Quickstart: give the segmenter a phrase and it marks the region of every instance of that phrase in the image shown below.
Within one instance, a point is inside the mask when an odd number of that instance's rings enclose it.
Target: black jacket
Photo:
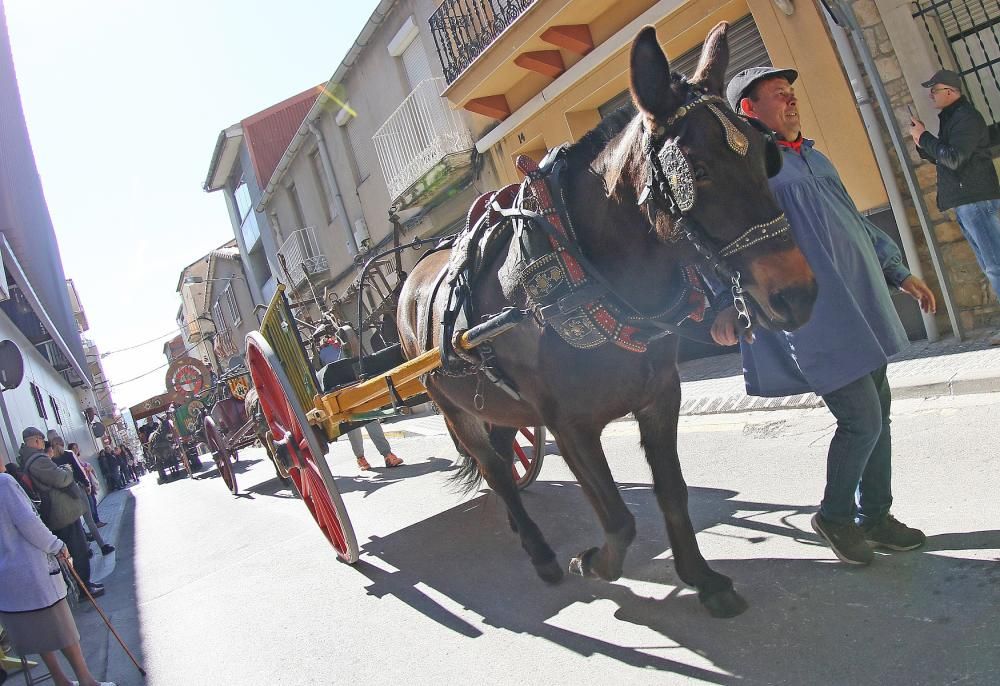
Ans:
[[[937,204],[940,211],[984,200],[1000,199],[1000,185],[990,154],[989,132],[982,116],[964,96],[944,109],[939,114],[939,134],[937,138],[927,131],[920,136],[917,152],[923,158],[936,164],[938,173],[937,192]]]

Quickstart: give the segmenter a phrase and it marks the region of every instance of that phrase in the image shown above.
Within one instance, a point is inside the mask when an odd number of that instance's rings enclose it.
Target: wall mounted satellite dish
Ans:
[[[10,340],[4,340],[0,342],[0,391],[4,391],[13,389],[19,386],[23,379],[24,371],[24,361],[20,351],[15,343]]]

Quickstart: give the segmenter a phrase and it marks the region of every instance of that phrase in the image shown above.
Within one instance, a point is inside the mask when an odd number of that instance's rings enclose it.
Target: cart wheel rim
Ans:
[[[214,422],[210,417],[206,417],[204,427],[206,441],[212,451],[213,457],[222,478],[228,490],[235,496],[238,492],[238,487],[229,457],[229,452]]]
[[[540,471],[544,455],[545,437],[545,426],[531,428],[525,427],[520,428],[513,441],[513,447],[514,459],[512,465],[512,475],[516,486],[521,490],[535,481]]]
[[[321,466],[320,461],[326,459],[314,448],[318,443],[303,415],[293,408],[285,389],[290,393],[290,384],[282,383],[283,370],[275,366],[280,364],[267,342],[252,332],[247,339],[247,360],[266,420],[273,435],[279,438],[291,434],[287,446],[293,465],[289,473],[296,488],[322,532],[344,561],[350,563],[357,561],[359,554],[355,535],[343,503],[332,477],[324,478],[325,461]]]

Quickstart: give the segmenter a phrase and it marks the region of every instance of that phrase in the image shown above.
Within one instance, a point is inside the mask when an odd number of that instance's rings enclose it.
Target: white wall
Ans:
[[[96,459],[98,447],[86,422],[78,394],[21,333],[4,313],[0,311],[0,339],[9,339],[16,344],[24,360],[24,378],[17,388],[3,392],[2,397],[10,423],[9,430],[7,426],[2,426],[4,462],[14,462],[21,442],[21,431],[28,426],[34,426],[45,432],[52,429],[61,433],[67,444],[75,442],[80,445],[82,458],[92,463],[96,471],[100,474]],[[30,388],[32,382],[36,384],[42,393],[48,419],[39,416]],[[60,404],[62,425],[58,424],[49,402],[50,395]]]

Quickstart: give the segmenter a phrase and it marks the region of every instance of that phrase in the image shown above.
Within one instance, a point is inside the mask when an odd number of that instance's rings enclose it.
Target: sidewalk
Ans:
[[[944,338],[934,343],[918,341],[890,362],[888,373],[895,400],[1000,391],[1000,346],[990,346],[989,340],[993,330],[980,330],[969,333],[965,341],[959,342],[952,338]],[[745,391],[740,354],[732,353],[680,363],[682,383],[682,415],[698,415],[732,413],[761,410],[806,408],[822,406],[822,400],[811,393],[779,398],[761,398],[748,396]],[[385,425],[386,435],[391,438],[444,435],[446,431],[441,415],[422,415]]]
[[[931,343],[920,341],[890,361],[888,373],[894,400],[1000,391],[1000,346],[990,346],[989,340],[993,330],[980,330],[969,333],[965,341],[959,342],[950,337]],[[823,401],[811,393],[781,398],[761,398],[746,396],[740,354],[734,353],[680,364],[683,401],[681,411],[684,415],[712,414],[756,410],[800,408],[821,406]]]

